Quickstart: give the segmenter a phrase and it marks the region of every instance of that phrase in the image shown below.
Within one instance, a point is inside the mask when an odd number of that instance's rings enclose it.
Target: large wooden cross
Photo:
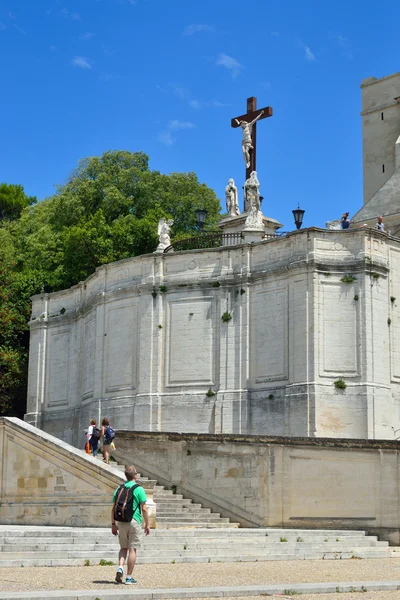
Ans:
[[[234,128],[240,127],[242,122],[249,123],[253,123],[251,127],[251,148],[248,147],[250,158],[250,165],[246,169],[246,180],[249,178],[252,171],[256,171],[256,124],[255,119],[259,120],[273,116],[273,110],[270,106],[257,110],[256,107],[257,101],[255,97],[251,97],[247,99],[247,113],[231,120],[231,126]],[[246,143],[244,138],[242,142],[242,150]]]

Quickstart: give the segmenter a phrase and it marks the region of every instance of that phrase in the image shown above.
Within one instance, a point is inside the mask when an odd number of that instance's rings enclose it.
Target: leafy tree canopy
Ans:
[[[108,151],[101,156],[83,159],[64,186],[60,186],[55,195],[36,205],[24,210],[18,222],[9,224],[8,231],[13,230],[15,257],[18,270],[35,273],[35,279],[42,279],[42,287],[46,292],[68,287],[87,277],[101,264],[154,251],[157,245],[157,223],[161,217],[174,219],[173,236],[177,238],[196,232],[196,209],[203,208],[209,212],[205,229],[214,230],[219,219],[220,203],[213,190],[200,183],[195,173],[174,173],[166,175],[148,169],[148,158],[143,152],[133,153],[126,151]]]
[[[23,186],[19,185],[0,183],[0,222],[6,219],[10,220],[17,219],[24,208],[32,205],[37,201],[36,197],[30,197],[25,194]]]

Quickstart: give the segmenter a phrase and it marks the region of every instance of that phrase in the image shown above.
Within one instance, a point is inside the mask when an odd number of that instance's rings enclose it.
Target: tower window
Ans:
[[[382,168],[382,173],[385,173],[385,166],[383,163]]]
[[[381,119],[383,122],[384,118],[384,112],[381,112]]]

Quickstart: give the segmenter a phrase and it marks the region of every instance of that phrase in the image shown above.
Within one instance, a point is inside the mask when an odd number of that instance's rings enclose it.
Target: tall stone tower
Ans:
[[[354,217],[355,221],[361,223],[374,224],[378,215],[383,215],[386,229],[391,229],[392,234],[398,235],[400,230],[400,72],[380,79],[373,77],[363,80],[361,85],[362,97],[363,167],[364,191],[364,206]]]
[[[362,110],[363,156],[364,184],[364,205],[366,205],[393,174],[395,170],[395,143],[400,134],[400,72],[380,79],[373,77],[363,80],[361,85],[362,95]]]

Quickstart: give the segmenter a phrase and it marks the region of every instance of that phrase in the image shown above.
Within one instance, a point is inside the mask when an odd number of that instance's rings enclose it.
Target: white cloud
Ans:
[[[79,13],[75,12],[72,13],[69,11],[64,7],[61,10],[61,15],[65,18],[77,21],[80,21],[81,19],[81,15],[80,17]]]
[[[16,30],[21,34],[26,36],[27,34],[27,33],[24,29],[19,26],[15,24],[13,25]]]
[[[341,50],[342,54],[346,56],[347,58],[352,59],[353,57],[351,46],[349,41],[343,36],[339,34],[334,36],[333,37],[333,38],[337,43]]]
[[[4,23],[0,22],[0,31],[4,31],[6,29],[6,25]]]
[[[188,26],[187,26],[185,30],[183,35],[185,36],[189,36],[193,35],[197,33],[205,33],[212,32],[215,30],[212,26],[204,24],[192,24]]]
[[[83,69],[92,69],[92,65],[90,63],[87,58],[80,56],[75,56],[72,60],[72,65]]]
[[[235,78],[239,74],[243,67],[236,59],[226,54],[222,53],[217,57],[216,64],[218,66],[222,66],[226,68],[231,71],[232,77]]]
[[[113,73],[102,73],[100,76],[100,80],[104,82],[107,82],[119,79],[120,77],[120,75]]]
[[[315,61],[315,56],[312,52],[308,46],[304,46],[305,56],[307,60],[311,62],[314,61]]]
[[[213,100],[212,105],[213,106],[217,108],[219,108],[228,107],[232,105],[221,102],[217,100]]]
[[[115,50],[114,49],[107,46],[103,44],[102,47],[103,52],[105,56],[112,56],[115,54]]]
[[[8,17],[12,19],[16,19],[16,17],[10,10],[8,13]]]
[[[172,135],[170,131],[166,130],[159,133],[158,138],[159,142],[167,146],[171,146],[175,143],[175,139]]]
[[[189,102],[189,106],[197,110],[202,108],[202,104],[199,100],[195,99],[194,99]]]
[[[311,51],[310,47],[305,44],[300,40],[296,40],[296,45],[304,51],[304,55],[307,61],[312,62],[316,60],[315,54]]]
[[[184,100],[188,100],[191,96],[191,91],[187,88],[173,84],[169,84],[173,91],[175,95]]]
[[[86,32],[80,36],[80,39],[83,40],[87,40],[91,39],[94,35],[94,33],[90,32]]]
[[[185,121],[176,120],[172,120],[168,122],[168,127],[171,131],[172,130],[193,129],[195,126],[193,123]]]
[[[171,133],[182,130],[189,130],[195,128],[195,126],[192,122],[176,120],[170,120],[165,130],[161,131],[158,136],[159,142],[167,146],[171,146],[175,143],[176,139]]]

